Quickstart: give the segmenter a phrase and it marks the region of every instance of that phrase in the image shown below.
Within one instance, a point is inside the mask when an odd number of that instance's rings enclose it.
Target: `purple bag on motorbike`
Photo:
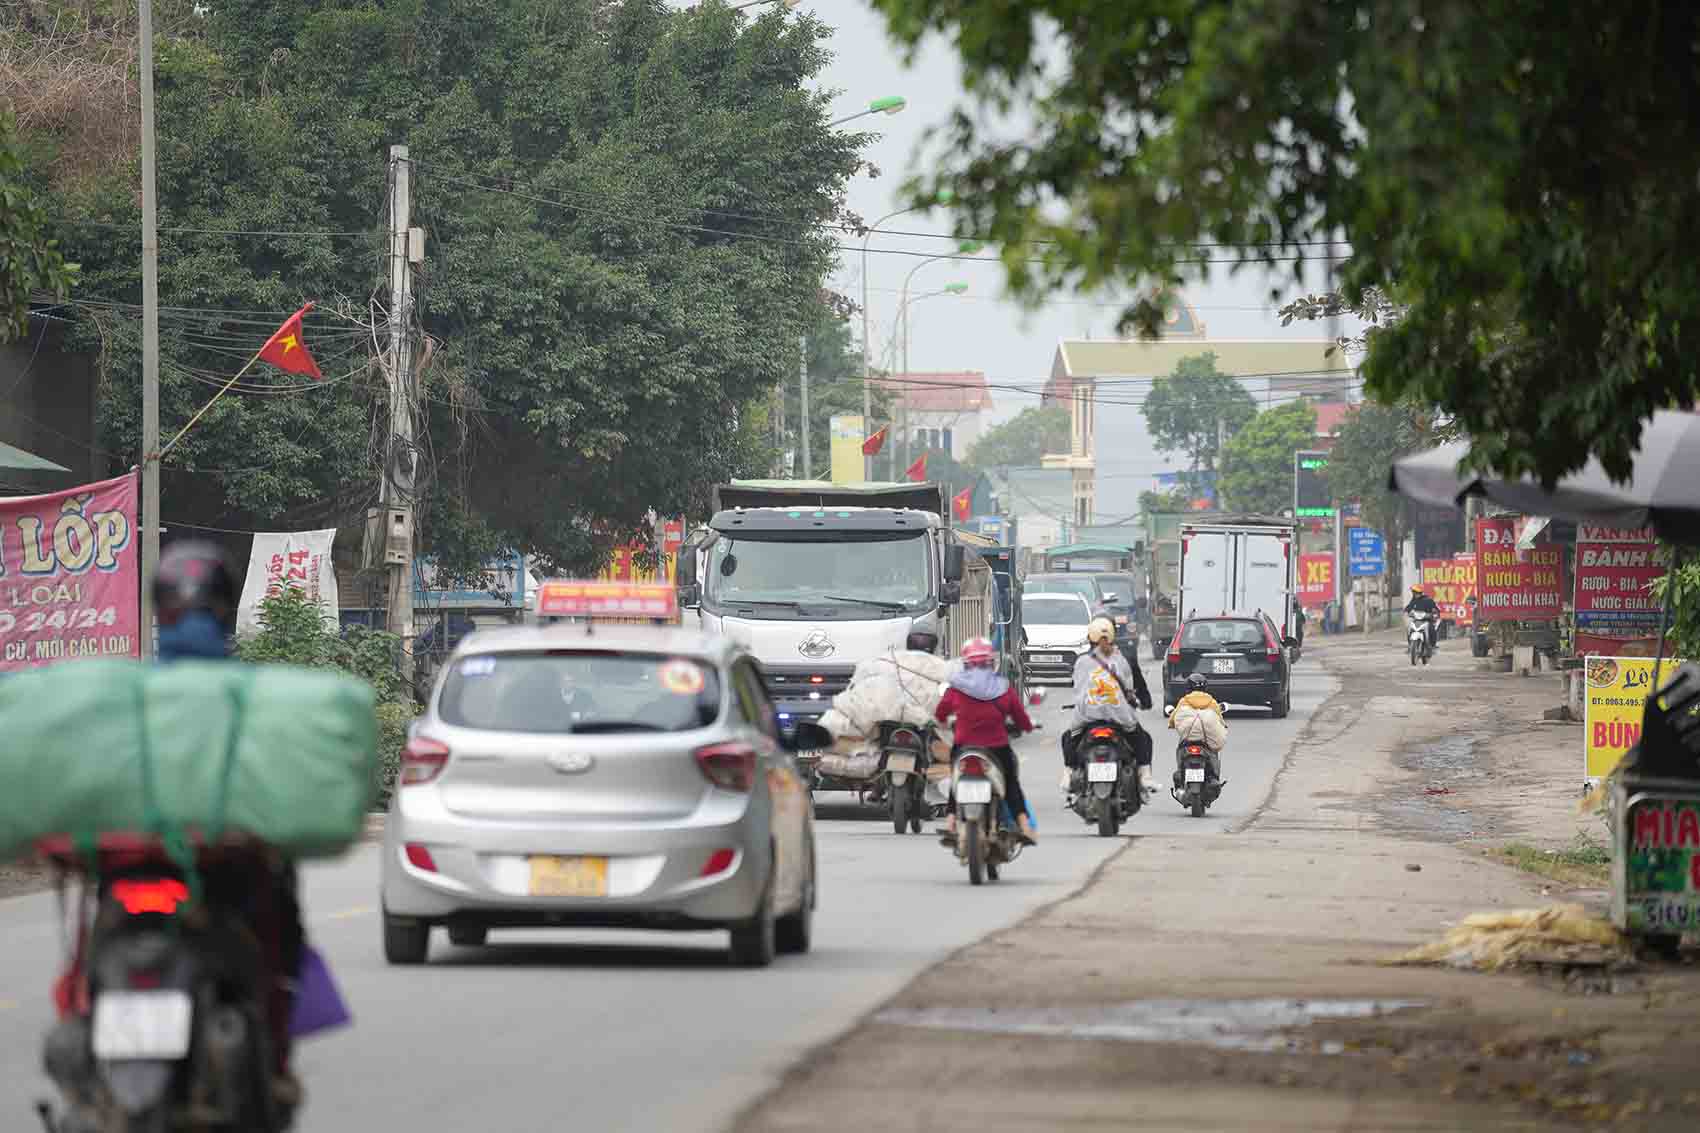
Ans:
[[[290,1024],[290,1035],[299,1038],[351,1023],[351,1015],[321,954],[309,946],[303,953]]]

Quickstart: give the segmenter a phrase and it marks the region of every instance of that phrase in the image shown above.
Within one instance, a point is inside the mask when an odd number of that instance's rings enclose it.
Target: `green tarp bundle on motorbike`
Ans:
[[[82,838],[109,833],[185,833],[206,837],[240,832],[301,856],[334,855],[359,838],[375,795],[378,758],[374,692],[366,682],[346,674],[290,666],[191,661],[159,666],[131,660],[91,660],[15,674],[0,681],[0,858],[16,856],[38,839],[59,834]]]

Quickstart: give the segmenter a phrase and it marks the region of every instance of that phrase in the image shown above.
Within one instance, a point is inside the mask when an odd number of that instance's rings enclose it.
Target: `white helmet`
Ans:
[[[1107,617],[1100,616],[1093,619],[1089,624],[1087,632],[1087,638],[1090,643],[1096,645],[1114,641],[1115,633],[1113,625]]]

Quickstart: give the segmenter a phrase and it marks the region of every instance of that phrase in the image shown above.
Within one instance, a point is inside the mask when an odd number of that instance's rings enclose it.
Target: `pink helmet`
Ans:
[[[996,649],[986,637],[975,637],[965,642],[961,649],[960,655],[965,667],[993,667],[996,662]]]

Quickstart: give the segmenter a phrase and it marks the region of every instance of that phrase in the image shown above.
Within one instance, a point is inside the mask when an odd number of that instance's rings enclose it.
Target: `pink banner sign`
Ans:
[[[0,500],[0,671],[15,671],[78,658],[139,656],[139,601],[140,549],[137,537],[137,478],[132,474],[51,494]]]

